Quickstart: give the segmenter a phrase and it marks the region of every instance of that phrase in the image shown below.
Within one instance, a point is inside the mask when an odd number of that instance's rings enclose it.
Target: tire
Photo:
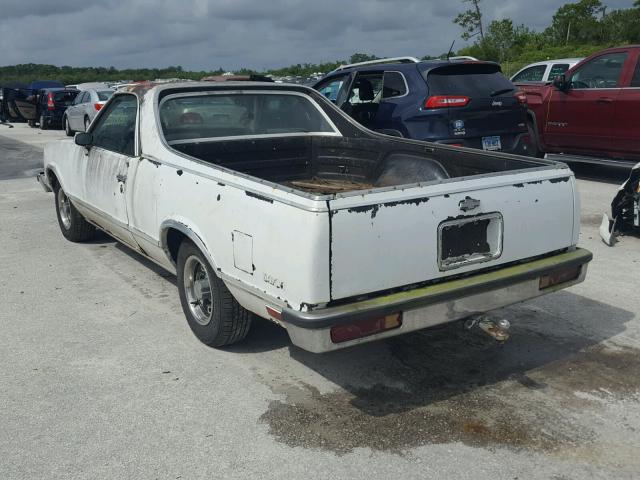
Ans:
[[[88,130],[91,122],[88,117],[85,117],[84,120],[85,134]]]
[[[532,156],[539,158],[544,157],[544,152],[542,152],[540,148],[538,139],[537,130],[535,126],[530,119],[527,123],[527,127],[530,139],[531,146]]]
[[[35,120],[28,120],[27,123],[30,128],[36,128],[36,124]]]
[[[63,235],[67,240],[74,242],[81,242],[89,240],[95,236],[95,227],[85,220],[83,216],[78,212],[59,185],[55,185],[54,190],[55,204],[57,217],[60,228]]]
[[[40,116],[39,125],[41,130],[47,130],[48,126],[47,127],[46,121],[43,115]]]
[[[206,345],[213,347],[220,347],[239,342],[245,338],[251,325],[252,314],[241,306],[235,299],[217,275],[203,254],[192,242],[185,240],[179,247],[177,262],[177,281],[181,304],[188,323],[195,336]]]
[[[66,115],[63,120],[63,127],[66,135],[70,137],[73,136],[75,132],[70,128],[68,118]]]

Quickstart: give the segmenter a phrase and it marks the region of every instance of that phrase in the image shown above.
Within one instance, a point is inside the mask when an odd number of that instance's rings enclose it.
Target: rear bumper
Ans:
[[[586,275],[587,265],[592,259],[592,253],[582,248],[568,252],[460,279],[448,281],[419,288],[334,307],[306,312],[285,309],[282,313],[282,320],[293,343],[303,349],[317,353],[330,351],[405,333],[453,321],[513,304],[565,288],[583,281]],[[399,312],[403,313],[402,325],[398,328],[366,337],[338,344],[332,343],[330,333],[333,326],[349,324],[362,320],[380,317]],[[539,282],[542,276],[559,269],[574,266],[581,266],[579,276],[573,280],[541,290]]]

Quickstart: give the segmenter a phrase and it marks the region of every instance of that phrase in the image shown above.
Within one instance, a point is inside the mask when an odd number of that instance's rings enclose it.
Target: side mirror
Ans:
[[[92,147],[93,139],[93,135],[89,133],[77,133],[74,138],[75,144],[81,146],[88,148]]]
[[[564,75],[558,75],[553,81],[553,86],[559,90],[564,91],[568,90],[569,84],[568,84]]]

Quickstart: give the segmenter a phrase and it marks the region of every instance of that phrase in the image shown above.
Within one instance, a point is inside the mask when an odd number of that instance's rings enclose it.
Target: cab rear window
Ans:
[[[502,73],[498,65],[488,64],[455,64],[428,70],[423,72],[423,77],[427,83],[430,95],[461,95],[473,98],[482,97],[490,97],[492,93],[507,90],[515,90],[514,86]]]

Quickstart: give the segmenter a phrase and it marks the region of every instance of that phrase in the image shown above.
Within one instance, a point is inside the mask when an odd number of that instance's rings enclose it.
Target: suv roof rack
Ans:
[[[403,57],[397,57],[385,58],[356,63],[341,65],[332,71],[337,71],[352,67],[358,66],[378,64],[391,63],[418,63],[421,61],[414,57],[407,56]]]
[[[448,61],[466,61],[464,60],[473,61],[480,61],[476,58],[471,56],[452,56],[454,57],[449,57]]]

